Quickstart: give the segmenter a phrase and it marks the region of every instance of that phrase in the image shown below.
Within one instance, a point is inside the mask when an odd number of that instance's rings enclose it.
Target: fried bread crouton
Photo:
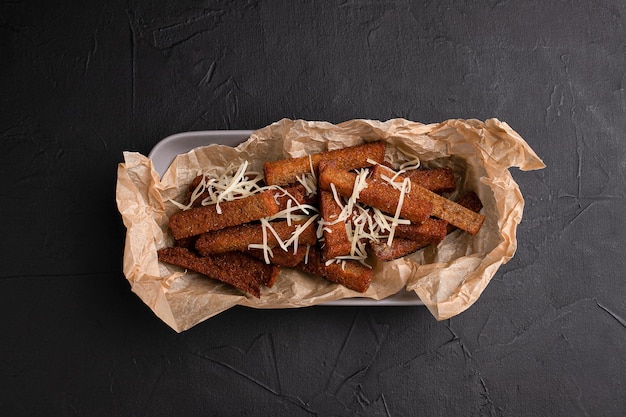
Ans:
[[[216,205],[212,205],[193,208],[175,213],[169,219],[170,230],[177,240],[207,232],[241,224],[267,217],[277,213],[280,208],[274,198],[274,192],[268,190],[239,199],[220,203],[219,210]]]
[[[199,236],[195,244],[195,248],[200,254],[204,256],[212,254],[246,250],[251,245],[264,243],[264,233],[268,248],[280,246],[278,238],[282,241],[287,241],[301,226],[306,228],[299,234],[298,241],[298,245],[311,245],[317,242],[315,227],[312,223],[305,227],[303,221],[295,221],[290,224],[286,221],[276,221],[274,222],[269,222],[265,225],[257,223],[253,224],[248,223],[205,233]],[[265,230],[264,232],[264,227],[271,227],[274,231]]]
[[[280,270],[277,266],[267,265],[258,260],[238,252],[233,252],[206,257],[202,257],[185,248],[179,247],[171,247],[158,250],[158,256],[160,261],[188,269],[233,286],[259,299],[262,285],[271,286],[275,281]]]
[[[264,165],[265,182],[269,185],[283,185],[296,183],[298,176],[311,172],[311,166],[314,171],[317,170],[319,163],[324,160],[331,160],[335,162],[339,168],[347,170],[369,166],[372,164],[367,160],[372,160],[382,164],[384,160],[386,144],[380,141],[315,154],[298,158],[290,158],[267,162]]]

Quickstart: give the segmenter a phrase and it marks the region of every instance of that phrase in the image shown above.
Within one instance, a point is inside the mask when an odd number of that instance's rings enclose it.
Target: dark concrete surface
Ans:
[[[340,416],[626,416],[625,178],[626,174],[626,4],[620,0],[575,1],[309,2],[180,1],[36,2],[5,0],[0,1],[0,292],[0,414],[4,416],[227,416],[231,415]],[[500,118],[521,134],[548,166],[538,172],[512,172],[526,198],[525,217],[518,230],[519,249],[514,259],[502,267],[477,303],[461,315],[439,323],[422,307],[319,307],[265,312],[236,307],[178,335],[161,322],[132,293],[120,269],[125,231],[115,205],[116,168],[125,149],[147,153],[161,138],[184,130],[257,129],[284,117],[338,122],[354,118],[387,119],[397,117],[433,123],[452,118]]]

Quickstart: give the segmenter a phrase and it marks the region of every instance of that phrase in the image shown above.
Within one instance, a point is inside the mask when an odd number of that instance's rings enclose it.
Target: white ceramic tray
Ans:
[[[176,155],[185,153],[195,148],[215,143],[234,147],[248,139],[249,136],[252,131],[248,130],[225,130],[223,131],[200,131],[179,133],[165,138],[158,143],[151,151],[149,155],[157,172],[162,176],[172,162]],[[398,293],[382,300],[375,300],[367,298],[352,298],[335,301],[327,303],[324,305],[347,306],[397,306],[424,305],[415,293],[403,290]]]

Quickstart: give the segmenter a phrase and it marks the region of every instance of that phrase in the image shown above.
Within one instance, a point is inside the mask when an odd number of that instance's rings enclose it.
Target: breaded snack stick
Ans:
[[[417,184],[412,183],[409,195],[413,198],[427,201],[432,204],[432,215],[446,221],[451,224],[473,235],[479,231],[485,219],[485,217],[466,208],[446,198],[432,192],[424,188]],[[388,169],[377,164],[372,171],[372,176],[377,179],[381,174],[388,175],[384,170]],[[397,175],[394,181],[401,182],[405,179],[403,175]]]
[[[248,249],[250,244],[263,244],[263,224],[244,224],[205,233],[199,236],[195,244],[195,249],[203,256],[234,251],[243,251]],[[290,226],[287,221],[275,221],[269,223],[282,242],[288,240],[296,230],[298,228],[303,227],[304,221],[293,221]],[[310,223],[298,237],[298,245],[308,245],[315,244],[317,240],[314,222]],[[270,231],[266,229],[267,247],[272,248],[280,245],[275,235]]]
[[[331,192],[321,190],[320,194],[320,211],[324,224],[323,233],[324,239],[324,243],[322,247],[322,259],[327,260],[349,254],[351,249],[351,242],[346,231],[345,221],[341,221],[331,224],[338,219],[343,209],[338,205]]]
[[[370,166],[371,164],[368,159],[381,163],[384,161],[385,149],[385,143],[381,141],[351,147],[313,154],[305,157],[285,159],[264,163],[264,170],[265,180],[268,185],[284,185],[297,182],[297,176],[311,172],[311,164],[316,170],[321,160],[333,160],[340,169],[348,170]]]
[[[372,269],[356,261],[351,260],[348,260],[328,265],[325,269],[326,273],[325,278],[330,281],[340,284],[348,288],[361,293],[365,292],[370,286],[373,274]]]
[[[373,243],[370,245],[376,257],[383,261],[389,261],[403,257],[423,248],[429,245],[435,245],[442,241],[448,232],[448,223],[439,219],[430,219],[420,224],[398,225],[395,230],[394,239],[389,246],[385,242]]]
[[[453,171],[448,167],[443,167],[439,168],[408,170],[403,174],[410,179],[414,183],[418,184],[428,190],[436,193],[453,192],[456,188],[456,183]]]
[[[320,250],[317,246],[310,246],[308,255],[302,261],[295,265],[295,268],[316,276],[321,277],[325,277],[325,264],[322,258]]]
[[[296,265],[296,268],[314,275],[322,277],[332,282],[340,284],[355,291],[364,292],[368,289],[372,279],[373,274],[372,269],[367,267],[356,261],[348,260],[326,266],[318,249],[312,246],[306,263],[303,261]]]
[[[286,209],[288,200],[297,200],[292,202],[292,205],[303,204],[310,204],[313,200],[308,197],[304,186],[300,184],[296,185],[274,190],[276,200],[279,205],[279,211]],[[199,175],[190,183],[183,201],[183,205],[189,205],[191,202],[191,207],[201,207],[204,199],[210,197],[209,193],[205,191],[198,195],[192,203],[191,198],[194,192],[204,177],[203,175]]]
[[[358,200],[364,204],[377,208],[386,213],[393,215],[400,201],[401,192],[382,180],[367,180],[367,187],[361,190],[359,194]],[[320,188],[327,191],[331,191],[331,182],[336,188],[338,193],[347,198],[351,196],[353,192],[354,185],[357,175],[351,172],[337,168],[333,162],[324,162],[320,164],[319,184]],[[433,209],[433,204],[430,202],[415,196],[411,193],[406,193],[400,212],[400,217],[415,223],[419,223],[428,219]]]
[[[283,267],[294,267],[304,259],[307,253],[307,245],[299,246],[298,247],[295,253],[291,247],[286,251],[281,248],[276,248],[272,250],[272,255],[269,259],[271,264]],[[249,249],[243,252],[257,259],[264,261],[265,257],[263,249]]]
[[[394,238],[390,246],[383,242],[377,243],[373,243],[370,245],[375,256],[382,261],[389,261],[401,258],[426,247],[432,243],[427,239],[417,240],[413,240],[398,238]]]
[[[178,212],[170,216],[169,223],[170,228],[175,239],[179,240],[186,237],[198,235],[207,232],[241,224],[246,223],[276,214],[280,208],[274,198],[275,191],[269,190],[247,197],[230,201],[225,201],[220,203],[221,215],[218,211],[216,205],[212,205],[193,208],[185,211]]]
[[[415,183],[430,191],[437,193],[450,192],[456,190],[456,182],[453,171],[448,167],[430,169],[426,168],[414,169],[405,171],[402,175],[410,179],[412,183]],[[392,178],[397,173],[390,167],[383,164],[375,166],[372,170],[371,179],[382,179],[382,175]],[[397,180],[395,181],[400,183],[403,181]]]
[[[275,196],[280,208],[279,210],[284,210],[287,206],[287,201],[289,200],[296,200],[298,204],[302,204],[311,203],[311,199],[306,196],[306,191],[303,185],[296,185],[274,190]],[[198,186],[203,177],[201,174],[200,176],[196,177],[189,186],[184,200],[183,201],[183,205],[187,205],[190,203],[191,197],[194,191]],[[209,197],[209,193],[205,191],[196,198],[192,204],[192,207],[198,207],[202,206],[202,202],[205,198]],[[296,203],[292,201],[292,205]]]
[[[410,224],[408,225],[400,224],[396,226],[394,234],[394,239],[396,238],[414,240],[418,240],[429,239],[433,243],[437,243],[446,237],[448,223],[439,219],[430,218],[419,224]]]
[[[260,288],[262,284],[271,287],[277,278],[280,268],[272,265],[268,265],[258,260],[238,252],[234,252],[206,257],[201,257],[186,248],[178,247],[162,248],[158,252],[159,261],[189,269],[233,286],[258,298],[260,297]]]

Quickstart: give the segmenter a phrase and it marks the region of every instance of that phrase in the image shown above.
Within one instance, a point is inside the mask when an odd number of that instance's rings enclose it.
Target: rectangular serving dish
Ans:
[[[248,139],[252,131],[250,130],[225,130],[221,131],[201,131],[185,132],[172,135],[165,138],[155,145],[148,156],[152,161],[155,169],[161,177],[166,171],[176,156],[190,151],[195,148],[212,144],[220,144],[234,147]],[[323,305],[342,306],[409,306],[424,305],[414,292],[402,290],[394,295],[381,300],[375,300],[368,298],[351,298],[329,302]]]

